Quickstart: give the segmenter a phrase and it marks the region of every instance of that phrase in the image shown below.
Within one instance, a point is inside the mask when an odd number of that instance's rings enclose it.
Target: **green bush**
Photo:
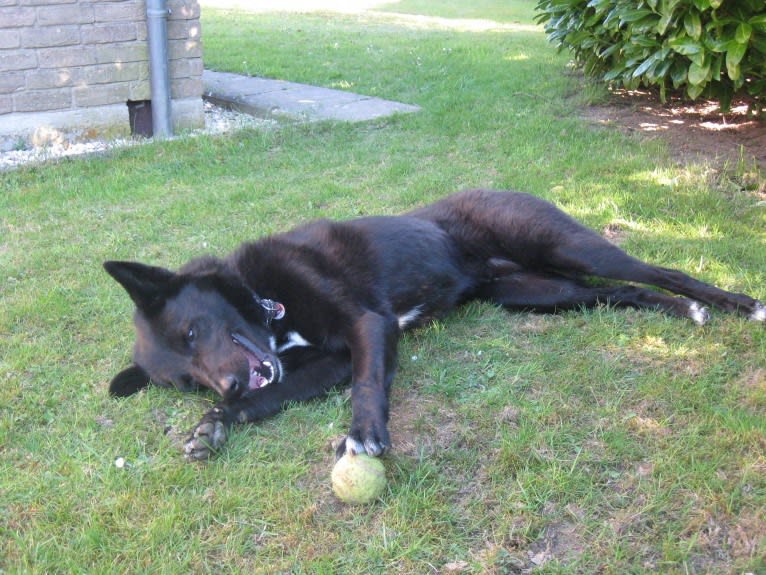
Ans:
[[[729,110],[733,97],[746,97],[753,108],[762,109],[766,95],[766,2],[760,0],[537,0],[537,23],[544,23],[548,38],[560,49],[569,49],[587,74],[630,89],[640,87],[657,88],[663,101],[672,93],[684,94],[693,100],[701,96],[717,100],[723,110]]]

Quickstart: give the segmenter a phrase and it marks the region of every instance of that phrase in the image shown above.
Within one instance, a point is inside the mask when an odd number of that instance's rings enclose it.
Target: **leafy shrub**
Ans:
[[[702,96],[717,100],[723,110],[728,110],[733,97],[749,97],[752,106],[761,109],[766,99],[766,2],[762,0],[538,0],[536,21],[544,24],[549,40],[559,48],[571,50],[577,63],[582,66],[586,74],[632,89],[642,86],[659,89],[661,99],[665,102],[670,91],[685,94],[692,100]]]

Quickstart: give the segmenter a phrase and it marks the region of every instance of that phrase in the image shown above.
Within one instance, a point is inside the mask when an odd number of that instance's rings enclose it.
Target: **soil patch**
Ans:
[[[660,103],[657,97],[646,91],[614,90],[608,104],[588,108],[585,113],[586,118],[600,124],[614,126],[629,132],[637,132],[647,137],[662,137],[667,139],[670,145],[670,154],[678,163],[705,162],[718,167],[734,167],[742,160],[748,168],[755,164],[760,168],[766,167],[766,122],[748,113],[747,103],[735,102],[730,113],[722,114],[715,102],[682,103],[678,102]]]

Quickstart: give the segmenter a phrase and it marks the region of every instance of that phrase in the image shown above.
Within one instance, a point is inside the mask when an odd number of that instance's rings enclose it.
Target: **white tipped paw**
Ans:
[[[692,302],[689,307],[688,314],[691,319],[698,325],[702,326],[708,321],[709,317],[709,313],[705,307],[701,305],[697,302]]]
[[[374,439],[368,438],[362,442],[350,434],[338,444],[336,451],[336,460],[341,458],[344,454],[355,455],[366,454],[372,457],[377,457],[382,455],[389,450],[389,445]]]
[[[345,446],[346,453],[352,455],[358,455],[366,452],[365,445],[351,436],[347,436]]]
[[[766,321],[766,306],[759,302],[756,302],[754,309],[749,316],[750,321],[759,321],[761,322]]]

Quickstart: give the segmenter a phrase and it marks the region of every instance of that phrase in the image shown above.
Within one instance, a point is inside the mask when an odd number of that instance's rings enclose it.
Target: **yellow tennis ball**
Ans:
[[[365,454],[353,455],[345,454],[334,466],[331,476],[333,491],[340,500],[348,504],[362,505],[370,503],[381,495],[386,485],[385,469],[383,463],[378,459]]]

